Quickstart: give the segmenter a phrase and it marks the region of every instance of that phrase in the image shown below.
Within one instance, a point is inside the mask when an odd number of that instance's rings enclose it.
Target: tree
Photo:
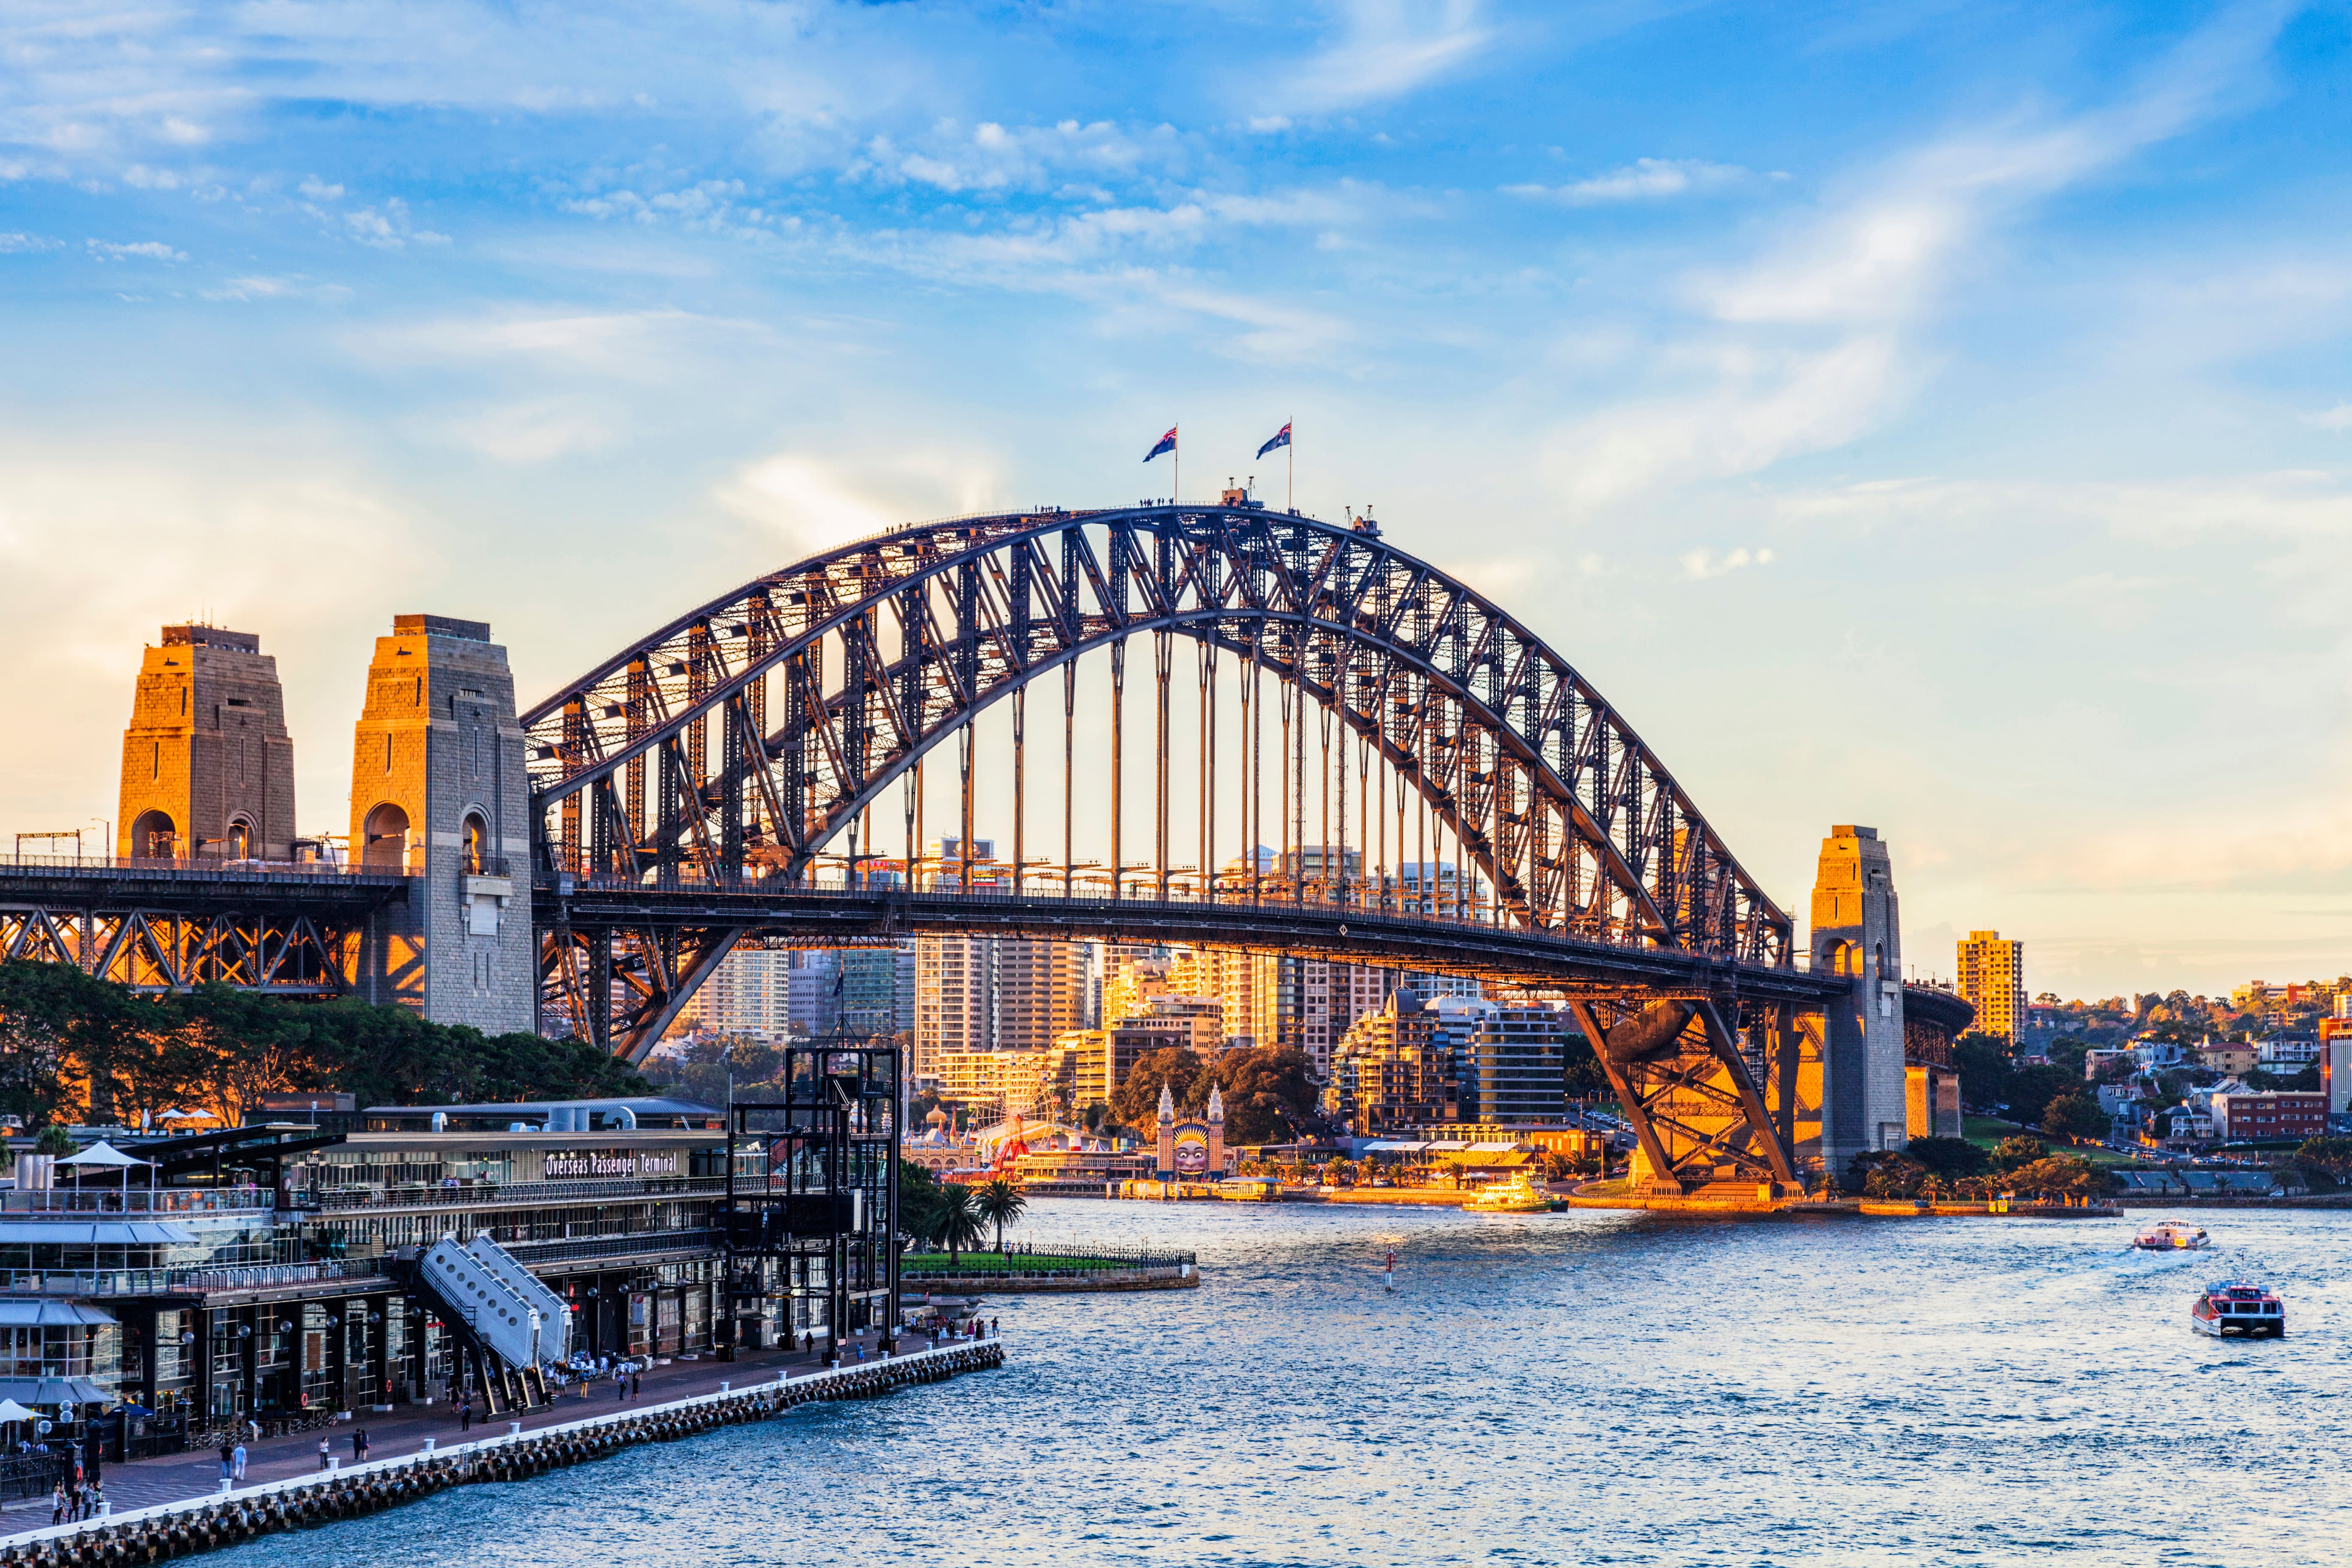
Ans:
[[[1909,1139],[1905,1152],[1931,1174],[1948,1182],[1985,1173],[1990,1168],[1988,1153],[1981,1146],[1963,1139],[1935,1137],[1916,1137]]]
[[[2088,1197],[2112,1192],[2117,1184],[2112,1174],[2095,1167],[2080,1156],[2059,1154],[2038,1160],[2010,1172],[2009,1187],[2017,1193],[2043,1195]]]
[[[1855,1156],[1849,1165],[1849,1179],[1867,1195],[1877,1198],[1896,1199],[1916,1196],[1930,1173],[1926,1165],[1905,1152],[1895,1151],[1868,1151]]]
[[[2003,1138],[1991,1154],[1990,1163],[1995,1173],[2004,1174],[2042,1159],[2048,1152],[2047,1146],[2039,1139],[2027,1133]]]
[[[902,1157],[899,1163],[899,1227],[910,1239],[929,1245],[938,1241],[941,1193],[940,1184],[928,1168]]]
[[[1571,1029],[1564,1037],[1564,1094],[1570,1099],[1613,1097],[1615,1091],[1591,1043],[1580,1029]]]
[[[951,1268],[959,1262],[961,1249],[976,1246],[986,1231],[976,1195],[962,1184],[948,1183],[939,1188],[936,1237],[950,1250]]]
[[[1209,1084],[1208,1071],[1196,1054],[1183,1047],[1169,1047],[1143,1054],[1132,1066],[1109,1101],[1109,1118],[1149,1137],[1156,1131],[1159,1102],[1163,1086],[1172,1094],[1178,1114],[1198,1114],[1204,1108]]]
[[[2079,1067],[2071,1071],[2055,1066],[2034,1066],[2016,1069],[2011,1076],[2006,1101],[2011,1119],[2025,1126],[2040,1125],[2049,1102],[2072,1090],[2078,1090],[2084,1081]]]
[[[1953,1060],[1961,1083],[1961,1096],[1965,1103],[1982,1109],[2007,1102],[2011,1065],[2009,1043],[2000,1037],[1974,1031],[1960,1036],[1954,1045]]]
[[[2320,1134],[2306,1140],[2296,1151],[2295,1161],[2305,1168],[2323,1173],[2335,1183],[2340,1184],[2352,1179],[2352,1138]]]
[[[35,1143],[35,1152],[56,1158],[68,1157],[78,1152],[78,1146],[64,1125],[53,1122],[42,1130]]]
[[[2044,1133],[2053,1138],[2097,1137],[2108,1130],[2109,1119],[2091,1098],[2077,1090],[2052,1099],[2045,1107],[2042,1123]]]
[[[1209,1078],[1220,1092],[1224,1116],[1224,1139],[1229,1145],[1254,1145],[1293,1141],[1298,1136],[1301,1125],[1312,1116],[1316,1100],[1307,1057],[1297,1048],[1261,1047],[1224,1052],[1210,1067]]]
[[[982,1185],[975,1195],[975,1206],[981,1220],[994,1226],[998,1251],[1004,1252],[1003,1231],[1007,1224],[1019,1218],[1026,1210],[1026,1199],[1014,1182],[999,1175]]]

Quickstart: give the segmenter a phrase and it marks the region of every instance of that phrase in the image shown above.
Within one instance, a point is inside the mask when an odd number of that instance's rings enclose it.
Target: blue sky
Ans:
[[[1828,824],[1871,821],[1893,841],[1913,963],[1948,973],[1952,935],[1979,926],[2025,938],[2032,985],[2079,995],[2352,969],[2344,595],[2352,508],[2351,20],[2341,6],[1328,5],[0,5],[0,616],[16,678],[0,690],[0,829],[111,816],[116,749],[142,640],[192,613],[261,633],[288,679],[306,827],[338,826],[368,640],[404,609],[487,617],[512,649],[526,700],[688,605],[842,535],[983,506],[1122,502],[1166,489],[1139,453],[1181,419],[1190,492],[1252,469],[1255,444],[1296,416],[1300,506],[1328,517],[1373,502],[1394,541],[1476,581],[1542,630],[1631,716],[1766,884],[1799,910]]]

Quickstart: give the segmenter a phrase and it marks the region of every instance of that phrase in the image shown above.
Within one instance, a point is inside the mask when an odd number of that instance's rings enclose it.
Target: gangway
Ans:
[[[449,1307],[451,1316],[475,1351],[490,1414],[549,1402],[541,1364],[569,1356],[571,1346],[571,1308],[488,1237],[477,1236],[468,1247],[459,1247],[452,1237],[443,1237],[416,1261],[417,1281]]]

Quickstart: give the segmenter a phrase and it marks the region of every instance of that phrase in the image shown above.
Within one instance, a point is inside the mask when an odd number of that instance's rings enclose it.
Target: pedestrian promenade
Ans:
[[[363,1427],[370,1436],[370,1460],[396,1458],[422,1452],[428,1436],[445,1450],[460,1443],[509,1433],[510,1421],[520,1421],[525,1433],[622,1410],[718,1392],[722,1381],[737,1388],[819,1370],[820,1352],[774,1351],[740,1353],[732,1363],[703,1358],[646,1367],[635,1399],[620,1401],[610,1380],[582,1384],[551,1405],[521,1415],[475,1419],[470,1432],[460,1432],[457,1412],[446,1405],[399,1406],[387,1415],[363,1411],[318,1431],[248,1442],[245,1485],[296,1479],[320,1473],[319,1440],[323,1435],[343,1467],[353,1464],[352,1436]],[[199,1500],[220,1491],[218,1450],[206,1449],[102,1467],[100,1479],[114,1516],[144,1508]],[[43,1497],[7,1504],[1,1534],[37,1527],[27,1513],[37,1510],[45,1525],[51,1500]],[[843,1366],[855,1367],[861,1345],[870,1364],[880,1358],[874,1333],[843,1339]],[[905,1335],[900,1342],[905,1350],[929,1346],[929,1339]]]

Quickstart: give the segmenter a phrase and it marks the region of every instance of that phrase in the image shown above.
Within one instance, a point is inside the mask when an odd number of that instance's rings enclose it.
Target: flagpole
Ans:
[[[1291,432],[1289,440],[1286,441],[1286,510],[1295,510],[1295,416],[1293,420],[1286,423],[1286,428]]]
[[[1172,469],[1171,481],[1171,504],[1181,504],[1181,425],[1171,428],[1177,438],[1171,448]]]

